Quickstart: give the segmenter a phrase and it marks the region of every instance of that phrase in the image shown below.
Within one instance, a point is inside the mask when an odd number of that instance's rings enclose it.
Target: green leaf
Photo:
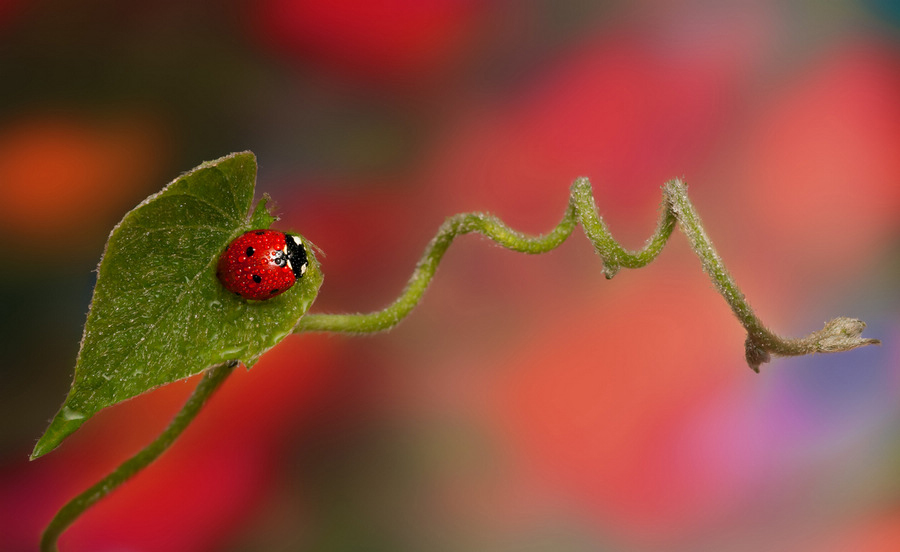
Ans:
[[[265,209],[266,196],[250,215],[256,175],[256,158],[251,152],[242,152],[203,164],[183,175],[130,211],[112,231],[98,270],[98,277],[76,364],[74,383],[63,405],[34,449],[32,460],[52,450],[97,411],[157,387],[201,372],[212,366],[237,360],[251,367],[262,354],[286,337],[313,303],[323,278],[310,243],[303,238],[311,264],[305,275],[288,291],[267,301],[247,301],[225,290],[215,275],[218,257],[230,241],[249,229],[266,228],[276,219]]]

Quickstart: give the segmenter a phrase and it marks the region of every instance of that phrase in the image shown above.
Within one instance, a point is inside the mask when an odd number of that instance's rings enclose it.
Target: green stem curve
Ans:
[[[603,272],[607,278],[612,278],[620,268],[641,268],[657,257],[678,223],[701,261],[702,266],[747,332],[745,357],[750,367],[758,372],[761,364],[770,360],[771,355],[788,356],[844,351],[881,342],[860,337],[866,323],[855,319],[840,317],[828,322],[823,329],[801,338],[787,338],[779,336],[765,327],[755,314],[714,248],[703,227],[699,216],[688,197],[686,184],[678,178],[664,184],[661,214],[655,231],[640,250],[630,251],[623,248],[612,236],[606,224],[598,214],[590,183],[587,178],[578,178],[571,186],[569,204],[559,224],[546,235],[530,236],[514,230],[492,215],[477,213],[460,214],[448,218],[428,245],[401,295],[383,310],[362,314],[309,314],[302,318],[295,329],[295,333],[308,332],[370,333],[387,330],[395,326],[415,308],[431,281],[442,258],[452,242],[459,235],[475,232],[482,234],[506,248],[529,254],[540,254],[555,249],[570,236],[576,225],[580,224],[604,264]]]
[[[213,367],[206,371],[203,377],[185,404],[162,433],[143,449],[116,468],[113,472],[74,498],[61,508],[49,524],[42,535],[40,548],[42,552],[57,552],[57,542],[59,537],[83,512],[147,466],[168,449],[194,419],[205,403],[227,378],[238,364],[234,362]]]
[[[612,278],[620,268],[640,268],[651,262],[658,256],[678,222],[702,265],[747,332],[745,351],[747,362],[754,371],[772,355],[786,356],[843,351],[881,342],[860,337],[866,323],[859,320],[840,317],[828,322],[823,329],[802,338],[783,338],[767,329],[757,317],[727,270],[702,226],[699,216],[688,198],[686,184],[677,179],[664,184],[662,207],[656,230],[640,250],[628,251],[615,241],[604,221],[599,217],[589,181],[584,177],[573,182],[568,206],[560,223],[546,235],[532,236],[515,231],[494,216],[478,213],[459,214],[448,218],[427,247],[401,295],[384,309],[366,314],[309,314],[302,318],[294,331],[357,333],[367,333],[387,330],[395,326],[412,311],[422,298],[449,246],[457,236],[474,232],[482,234],[508,249],[529,254],[545,253],[561,245],[579,223],[603,261],[605,277]],[[205,403],[233,371],[238,363],[228,363],[208,369],[197,387],[166,429],[153,441],[107,476],[62,507],[44,531],[41,541],[41,552],[56,552],[58,538],[84,511],[147,466],[168,449],[194,419]]]

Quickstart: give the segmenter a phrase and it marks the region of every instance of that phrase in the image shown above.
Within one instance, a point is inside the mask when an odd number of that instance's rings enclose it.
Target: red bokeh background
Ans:
[[[232,151],[252,149],[260,161],[258,189],[275,197],[283,228],[299,231],[323,249],[324,283],[315,312],[375,310],[396,296],[443,217],[460,211],[491,211],[522,231],[544,233],[559,221],[573,177],[591,177],[601,213],[621,242],[637,248],[654,228],[662,183],[682,176],[720,254],[763,320],[780,333],[800,335],[838,314],[863,318],[883,346],[844,354],[776,360],[756,376],[743,364],[743,333],[679,232],[651,266],[604,280],[600,262],[580,232],[551,254],[526,258],[469,235],[452,246],[420,308],[393,332],[373,337],[294,336],[279,345],[250,371],[238,370],[183,437],[159,461],[87,513],[60,539],[63,551],[456,550],[895,550],[900,548],[900,438],[897,261],[900,200],[900,14],[888,1],[792,6],[774,2],[476,2],[468,0],[361,2],[157,2],[129,6],[92,2],[0,2],[0,74],[7,74],[0,110],[0,205],[4,362],[0,398],[0,552],[36,550],[40,531],[59,507],[154,437],[189,394],[197,379],[174,384],[101,412],[55,452],[32,463],[26,457],[68,388],[95,267],[109,230],[126,211],[183,170]]]

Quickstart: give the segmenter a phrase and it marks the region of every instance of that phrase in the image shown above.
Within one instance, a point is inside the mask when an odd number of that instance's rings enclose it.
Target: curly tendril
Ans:
[[[447,249],[457,236],[474,232],[482,234],[506,248],[528,254],[547,253],[562,244],[579,223],[604,263],[604,275],[610,280],[621,268],[641,268],[657,257],[678,223],[701,261],[703,268],[747,332],[745,355],[748,365],[757,373],[761,364],[769,361],[772,355],[789,356],[845,351],[871,344],[880,344],[879,340],[860,337],[866,323],[859,320],[841,317],[829,321],[823,329],[801,338],[786,338],[773,333],[762,324],[727,270],[703,228],[698,214],[688,198],[686,184],[678,178],[664,184],[661,214],[655,231],[640,250],[630,251],[623,248],[612,236],[606,224],[598,214],[590,183],[587,178],[579,178],[572,184],[569,203],[561,222],[546,235],[530,236],[512,229],[493,215],[478,213],[458,214],[447,219],[427,247],[401,295],[385,309],[365,314],[308,314],[300,321],[293,332],[321,332],[366,333],[388,330],[398,324],[419,303]]]

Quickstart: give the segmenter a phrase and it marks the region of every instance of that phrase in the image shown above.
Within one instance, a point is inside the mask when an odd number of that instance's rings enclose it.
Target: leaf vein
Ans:
[[[230,230],[215,226],[202,224],[201,225],[181,224],[175,224],[157,227],[146,226],[132,222],[131,227],[142,229],[148,232],[155,232],[176,229],[184,229],[207,230],[224,233],[229,233]]]
[[[185,295],[191,289],[193,285],[203,273],[210,269],[211,265],[219,261],[215,257],[205,264],[202,269],[198,271],[190,281],[184,284],[184,288],[172,301],[162,301],[162,306],[179,304]],[[148,338],[160,327],[160,323],[177,310],[170,308],[164,308],[163,312],[151,323],[147,327],[145,335],[145,339],[141,340],[141,345],[145,344]],[[139,347],[133,347],[128,352],[121,360],[121,365],[127,365],[129,360]]]
[[[169,197],[180,196],[185,196],[193,198],[200,202],[209,206],[218,212],[229,221],[240,222],[240,218],[232,216],[222,209],[222,208],[199,195],[187,191],[185,192],[169,194]]]

